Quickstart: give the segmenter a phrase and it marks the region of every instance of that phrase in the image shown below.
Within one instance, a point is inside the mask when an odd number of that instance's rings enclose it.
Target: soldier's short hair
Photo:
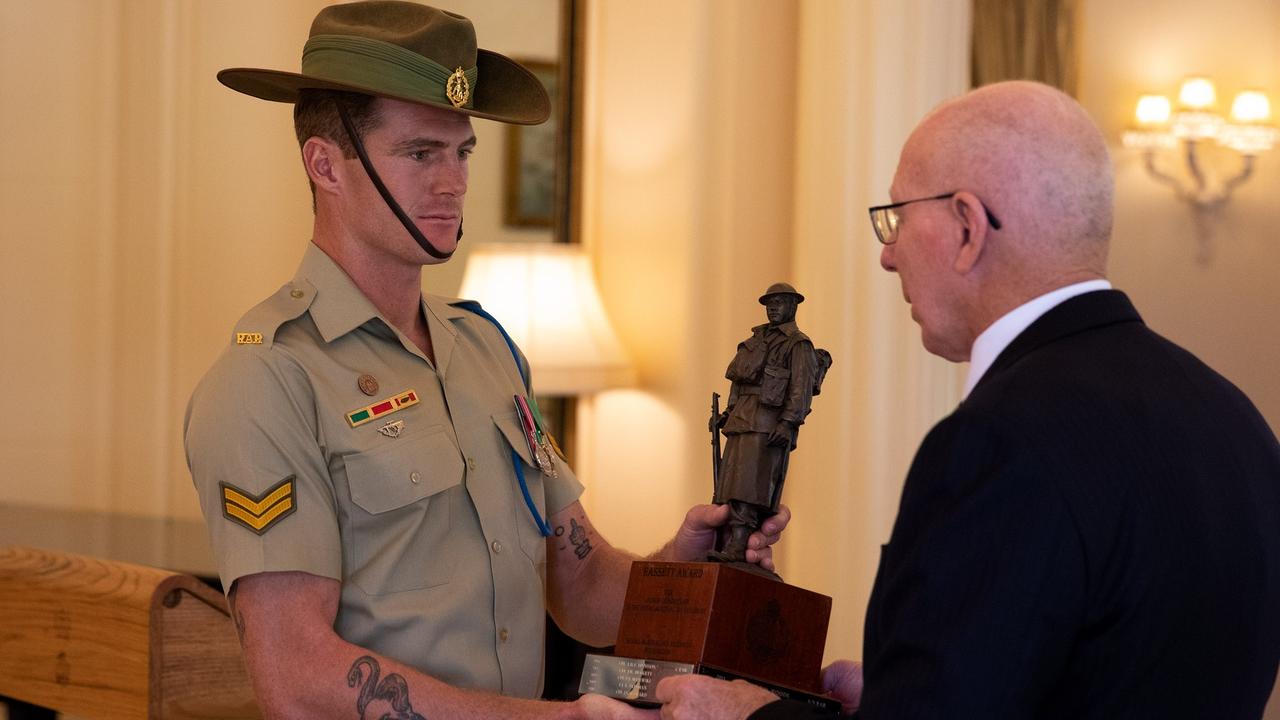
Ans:
[[[298,93],[298,99],[294,106],[294,123],[297,140],[301,149],[310,137],[320,137],[331,141],[338,145],[345,158],[355,158],[356,153],[338,114],[335,103],[341,103],[348,114],[356,131],[362,138],[378,126],[381,119],[375,97],[368,94],[316,89],[301,89]],[[313,211],[315,200],[315,186],[308,176],[313,199]]]

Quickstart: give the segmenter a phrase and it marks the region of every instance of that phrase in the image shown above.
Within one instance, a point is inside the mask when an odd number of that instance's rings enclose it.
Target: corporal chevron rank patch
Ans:
[[[275,524],[295,511],[296,507],[295,490],[295,476],[291,475],[257,496],[225,482],[219,483],[221,489],[223,513],[224,517],[249,529],[257,534],[262,535]]]

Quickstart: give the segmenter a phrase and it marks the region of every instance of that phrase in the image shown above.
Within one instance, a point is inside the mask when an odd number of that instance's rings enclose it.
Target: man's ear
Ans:
[[[305,170],[318,192],[337,193],[342,182],[342,169],[339,162],[343,157],[342,151],[335,142],[314,135],[303,144],[302,153]]]
[[[960,274],[967,274],[976,266],[986,249],[986,243],[989,238],[990,225],[985,207],[975,194],[965,191],[959,191],[951,198],[950,207],[962,224],[962,240],[954,260],[953,269]]]

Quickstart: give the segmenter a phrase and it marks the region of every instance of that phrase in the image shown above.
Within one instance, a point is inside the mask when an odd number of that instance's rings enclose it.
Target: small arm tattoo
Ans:
[[[593,548],[588,537],[588,533],[584,527],[577,523],[575,519],[570,518],[571,524],[571,530],[569,534],[569,538],[574,547],[574,551],[576,555],[580,560],[586,558]]]
[[[368,718],[377,718],[381,720],[427,720],[422,716],[414,711],[409,700],[409,692],[405,678],[399,674],[391,673],[379,681],[381,667],[376,659],[366,655],[359,658],[354,662],[347,674],[347,683],[350,688],[359,687],[356,705],[361,720]],[[371,703],[375,707],[370,710]]]

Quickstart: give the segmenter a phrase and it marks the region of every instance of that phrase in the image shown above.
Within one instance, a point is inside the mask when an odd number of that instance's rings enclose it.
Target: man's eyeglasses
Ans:
[[[869,208],[870,219],[877,238],[881,244],[888,245],[896,242],[898,230],[901,220],[897,209],[909,204],[921,202],[947,199],[956,195],[959,190],[931,197],[921,198]],[[997,230],[1001,229],[1001,223],[982,202],[984,211],[991,227]]]

